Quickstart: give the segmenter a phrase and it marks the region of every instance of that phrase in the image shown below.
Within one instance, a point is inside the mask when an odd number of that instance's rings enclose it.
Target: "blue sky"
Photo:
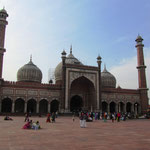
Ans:
[[[16,76],[18,69],[28,62],[31,54],[32,54],[33,61],[41,70],[43,74],[43,81],[45,84],[48,80],[48,72],[49,68],[55,68],[61,60],[61,53],[64,48],[68,54],[71,43],[73,46],[73,53],[83,64],[97,66],[96,59],[100,53],[103,62],[102,69],[105,62],[108,70],[116,76],[117,80],[117,84],[124,88],[138,88],[136,62],[136,55],[135,40],[139,32],[139,34],[144,38],[143,42],[145,46],[144,50],[145,58],[145,63],[147,66],[147,84],[150,89],[150,78],[148,75],[150,72],[150,18],[150,1],[148,0],[103,0],[39,0],[0,0],[0,7],[2,9],[4,5],[9,15],[8,20],[9,23],[7,27],[5,47],[7,51],[4,56],[4,60],[3,77],[7,80],[16,81]]]

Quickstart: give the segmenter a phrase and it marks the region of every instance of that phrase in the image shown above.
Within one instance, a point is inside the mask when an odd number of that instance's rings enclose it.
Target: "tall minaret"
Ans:
[[[4,47],[5,37],[5,30],[6,26],[8,23],[6,19],[8,16],[8,15],[5,9],[4,8],[0,10],[0,79],[2,79],[2,75],[3,63],[3,55],[5,51],[6,51]]]
[[[98,68],[98,79],[99,83],[98,81],[99,91],[98,90],[99,95],[98,106],[100,108],[96,108],[99,109],[100,112],[102,112],[102,103],[101,99],[102,95],[101,93],[102,91],[101,86],[102,88],[101,83],[101,66],[102,60],[101,62],[102,57],[101,59],[100,54],[97,58]]]
[[[148,90],[146,82],[146,76],[145,71],[146,65],[145,67],[144,59],[143,48],[144,46],[142,42],[143,40],[141,36],[139,34],[138,36],[135,41],[136,41],[137,55],[137,62],[138,76],[138,80],[140,93],[141,105],[141,111],[144,112],[147,110],[148,106],[148,97],[147,90]]]

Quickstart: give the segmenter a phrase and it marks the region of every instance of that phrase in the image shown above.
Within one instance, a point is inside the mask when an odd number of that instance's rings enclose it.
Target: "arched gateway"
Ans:
[[[73,112],[77,112],[82,110],[83,105],[83,101],[81,97],[77,95],[76,95],[71,98],[70,107],[70,111]]]
[[[71,85],[70,94],[70,111],[79,110],[79,112],[82,108],[82,110],[91,111],[91,107],[94,111],[97,107],[96,98],[96,92],[93,84],[90,80],[83,76],[81,77],[80,77],[74,80]]]

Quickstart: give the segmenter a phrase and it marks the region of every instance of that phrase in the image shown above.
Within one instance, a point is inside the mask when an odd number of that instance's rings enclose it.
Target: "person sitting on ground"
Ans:
[[[23,129],[31,129],[32,125],[32,120],[28,121],[23,127]]]
[[[35,124],[35,122],[33,123],[31,128],[35,130],[37,130],[41,128],[38,120]]]
[[[6,116],[5,115],[4,120],[14,120],[8,116]]]

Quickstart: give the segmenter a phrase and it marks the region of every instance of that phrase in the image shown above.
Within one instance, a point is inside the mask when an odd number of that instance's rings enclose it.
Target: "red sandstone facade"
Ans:
[[[145,69],[143,49],[142,39],[139,35],[136,40],[137,54],[138,66],[137,64],[138,73],[139,89],[132,90],[128,89],[116,88],[116,80],[114,76],[105,69],[102,73],[101,69],[101,57],[98,55],[97,60],[98,66],[88,66],[84,65],[75,58],[72,53],[72,46],[70,49],[70,53],[67,57],[65,51],[62,52],[62,62],[56,67],[55,72],[56,84],[41,84],[42,75],[38,67],[32,63],[32,60],[18,71],[17,77],[18,81],[16,82],[5,81],[2,77],[3,55],[5,51],[4,47],[5,33],[5,28],[7,24],[7,20],[8,14],[3,8],[0,12],[0,113],[24,113],[28,112],[35,113],[45,113],[52,112],[69,113],[73,111],[82,111],[80,110],[99,112],[106,112],[110,113],[117,112],[125,112],[142,113],[146,111],[148,106],[148,102],[147,87],[146,82]]]

